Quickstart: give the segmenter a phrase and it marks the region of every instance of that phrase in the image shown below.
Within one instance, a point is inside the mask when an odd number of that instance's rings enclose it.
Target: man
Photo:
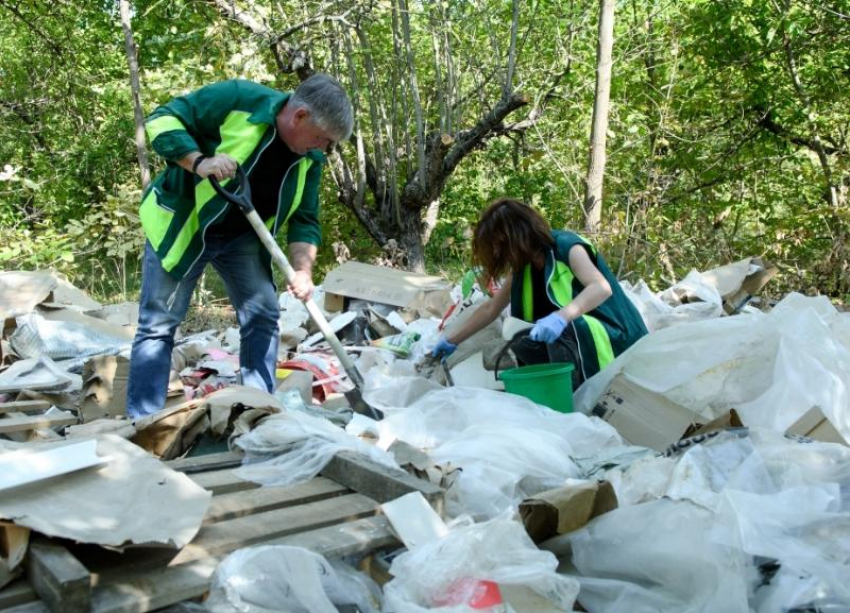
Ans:
[[[207,263],[212,264],[223,280],[240,324],[240,361],[242,384],[273,392],[279,336],[278,327],[279,309],[270,256],[241,212],[215,193],[209,180],[212,176],[223,182],[233,176],[238,162],[248,174],[255,209],[274,234],[286,223],[289,259],[297,275],[288,288],[298,299],[307,300],[313,292],[312,269],[321,235],[318,219],[318,193],[324,157],[322,153],[351,134],[353,123],[352,107],[342,87],[333,78],[318,73],[301,83],[294,93],[283,93],[249,81],[233,80],[210,85],[158,107],[147,120],[146,129],[154,150],[168,161],[167,168],[157,176],[142,198],[140,217],[147,239],[143,263],[139,323],[131,354],[127,412],[132,420],[157,412],[164,407],[175,331],[184,318],[195,286]]]

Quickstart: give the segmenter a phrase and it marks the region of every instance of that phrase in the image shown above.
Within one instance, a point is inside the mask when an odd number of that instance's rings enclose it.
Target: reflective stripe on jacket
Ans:
[[[204,235],[208,227],[223,217],[231,205],[215,193],[209,180],[200,178],[177,165],[176,161],[195,150],[209,156],[221,153],[229,154],[250,173],[263,151],[277,136],[275,118],[290,95],[248,81],[232,80],[207,86],[157,108],[146,121],[146,129],[154,150],[168,161],[166,169],[155,178],[143,197],[140,209],[140,218],[146,235],[166,271],[176,278],[182,278],[200,256],[204,248]],[[319,245],[321,238],[318,217],[318,192],[324,155],[312,150],[285,171],[274,216],[263,221],[274,234],[288,221],[287,240]]]
[[[596,308],[571,322],[577,338],[586,378],[593,376],[645,334],[647,330],[639,313],[625,294],[604,259],[590,242],[576,233],[552,230],[555,246],[547,251],[543,277],[546,281],[546,294],[553,305],[560,309],[570,303],[584,288],[569,266],[569,251],[573,246],[580,245],[585,248],[592,262],[608,281],[612,290],[612,295]],[[511,307],[511,316],[532,322],[534,309],[531,281],[531,263],[525,269],[514,273],[512,284]]]

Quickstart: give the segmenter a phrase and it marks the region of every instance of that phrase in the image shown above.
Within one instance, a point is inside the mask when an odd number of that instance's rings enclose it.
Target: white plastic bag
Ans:
[[[385,610],[395,613],[422,613],[426,611],[445,613],[470,612],[468,601],[476,591],[482,591],[481,581],[495,582],[502,589],[512,586],[524,586],[547,601],[559,611],[571,611],[578,591],[578,584],[575,580],[555,573],[558,562],[553,554],[539,550],[527,535],[522,525],[510,519],[498,518],[488,522],[455,528],[440,540],[422,545],[395,558],[390,569],[393,579],[384,586]]]
[[[380,608],[380,590],[369,577],[338,562],[332,564],[322,556],[304,548],[285,546],[260,546],[237,550],[222,561],[214,574],[209,598],[205,604],[209,613],[338,613],[337,605],[354,604],[363,613],[376,613]]]

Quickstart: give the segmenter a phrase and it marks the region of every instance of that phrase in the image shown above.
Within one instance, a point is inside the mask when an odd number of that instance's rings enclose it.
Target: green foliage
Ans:
[[[782,274],[774,287],[843,295],[850,291],[847,198],[850,182],[848,146],[850,54],[850,3],[683,0],[676,3],[632,0],[617,7],[602,234],[596,238],[614,269],[631,278],[644,277],[658,290],[687,272],[758,254],[781,265]],[[132,296],[143,239],[135,216],[139,195],[132,106],[122,32],[114,3],[25,1],[0,3],[0,188],[0,261],[4,269],[56,267],[100,297]],[[540,208],[555,227],[583,228],[582,209],[595,78],[597,2],[533,2],[522,3],[515,84],[532,102],[512,120],[537,107],[543,114],[529,129],[492,140],[464,160],[443,189],[440,214],[426,250],[429,268],[457,277],[468,267],[470,231],[480,212],[493,197],[511,194]],[[410,76],[393,35],[392,2],[236,1],[233,5],[258,17],[275,33],[304,22],[287,40],[294,50],[308,49],[314,65],[350,83],[365,148],[376,154],[373,133],[392,134],[396,149],[403,149],[416,130],[411,101],[402,97],[400,84]],[[426,129],[466,130],[499,99],[510,27],[511,3],[482,0],[446,0],[410,4],[413,49]],[[287,90],[297,83],[294,75],[281,73],[267,43],[205,2],[137,0],[133,22],[142,73],[142,100],[146,113],[173,96],[217,80],[241,76]],[[318,265],[318,279],[348,249],[350,257],[370,262],[381,254],[357,220],[337,202],[333,182],[325,180],[321,212],[325,238]],[[434,62],[436,33],[452,45],[457,92],[476,92],[464,97],[446,97],[446,64]],[[373,124],[369,104],[386,100],[388,112]],[[453,105],[452,125],[439,125],[447,100]],[[372,60],[378,82],[369,84],[365,59]],[[839,206],[828,205],[829,186],[837,190]],[[403,182],[411,170],[405,161],[397,176]],[[819,139],[826,151],[820,159],[812,143]],[[353,144],[345,145],[343,155],[352,156]],[[309,21],[320,13],[334,19]]]

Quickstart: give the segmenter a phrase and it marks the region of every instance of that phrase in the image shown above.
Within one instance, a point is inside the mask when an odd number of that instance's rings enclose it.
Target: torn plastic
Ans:
[[[246,456],[242,466],[235,473],[241,478],[265,485],[286,486],[304,482],[316,476],[340,450],[352,450],[388,467],[399,468],[390,453],[371,445],[367,444],[348,434],[327,420],[297,410],[271,416],[263,421],[253,430],[237,439],[235,444],[245,451]]]
[[[386,418],[377,425],[381,436],[378,445],[387,449],[397,438],[426,451],[437,464],[451,464],[462,469],[454,495],[447,496],[447,509],[450,514],[470,513],[478,518],[492,518],[509,508],[516,508],[522,500],[536,493],[559,486],[568,478],[578,476],[578,469],[571,457],[590,455],[600,447],[623,443],[614,429],[600,420],[579,414],[561,414],[518,396],[471,388],[440,388],[412,398],[413,402],[402,411],[400,405],[410,382],[404,380],[394,380],[381,390],[385,398],[396,398],[394,410],[385,411]]]
[[[261,546],[239,549],[225,558],[217,568],[213,577],[209,598],[205,603],[205,609],[210,613],[278,613],[282,611],[289,613],[338,613],[337,605],[354,605],[362,613],[379,613],[381,604],[380,590],[371,578],[340,562],[330,562],[320,555],[304,548],[287,546]]]
[[[110,336],[80,323],[65,321],[51,321],[35,313],[16,318],[17,328],[10,338],[11,346],[18,355],[25,358],[39,357],[43,356],[57,360],[64,360],[60,366],[71,372],[80,372],[88,357],[95,355],[129,355],[131,342],[125,338]]]
[[[676,403],[698,412],[708,421],[735,407],[746,425],[784,431],[814,406],[820,407],[826,417],[845,439],[850,440],[850,381],[846,375],[850,368],[850,319],[838,313],[825,297],[811,298],[791,293],[770,312],[720,318],[664,329],[644,337],[598,374],[583,384],[575,394],[575,409],[590,412],[613,378],[624,372],[635,384],[664,396]]]
[[[828,611],[850,606],[850,590],[845,579],[850,573],[850,504],[845,493],[850,490],[850,448],[840,445],[784,436],[768,430],[732,429],[705,438],[699,443],[678,449],[670,456],[646,457],[599,474],[613,480],[618,498],[627,505],[597,519],[581,532],[546,543],[548,549],[565,552],[564,541],[572,547],[573,561],[581,576],[582,590],[579,600],[592,613],[707,611],[747,611],[752,608],[760,613],[786,613],[796,606],[799,611]]]
[[[664,499],[644,504],[619,508],[596,518],[587,526],[569,536],[575,566],[580,574],[581,590],[578,601],[591,613],[700,613],[704,612],[749,613],[747,591],[755,576],[754,569],[744,553],[716,543],[709,536],[716,520],[711,512],[689,503]]]
[[[549,552],[540,551],[531,540],[520,523],[506,518],[499,518],[483,523],[457,527],[440,540],[422,545],[395,558],[390,568],[393,579],[384,586],[385,610],[400,613],[422,613],[429,610],[444,613],[469,612],[471,607],[483,608],[485,603],[490,606],[510,602],[508,593],[525,588],[559,611],[572,611],[578,588],[576,580],[555,573],[558,560]]]
[[[676,325],[716,318],[723,315],[722,299],[719,293],[699,272],[692,270],[683,280],[659,293],[653,293],[642,279],[633,285],[625,281],[621,283],[624,291],[640,313],[649,331],[653,332]]]

